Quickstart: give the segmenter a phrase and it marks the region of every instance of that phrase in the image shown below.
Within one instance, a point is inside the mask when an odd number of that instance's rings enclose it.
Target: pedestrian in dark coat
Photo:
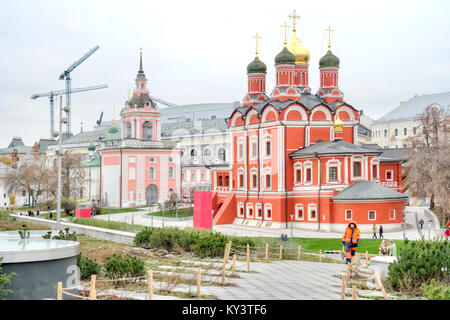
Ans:
[[[423,230],[423,227],[424,221],[422,217],[419,222],[421,230],[422,228]]]
[[[380,238],[384,238],[383,233],[383,229],[382,225],[380,225],[379,230],[379,236]]]

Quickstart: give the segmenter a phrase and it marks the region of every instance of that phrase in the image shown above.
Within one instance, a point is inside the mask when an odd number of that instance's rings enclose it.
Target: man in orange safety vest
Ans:
[[[356,253],[356,249],[360,241],[360,231],[357,227],[356,223],[353,219],[346,228],[344,234],[342,243],[345,248],[345,252],[346,262],[347,264],[351,262]]]

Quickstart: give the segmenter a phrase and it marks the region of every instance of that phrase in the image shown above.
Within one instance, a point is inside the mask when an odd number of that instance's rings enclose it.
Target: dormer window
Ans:
[[[148,107],[150,107],[151,103],[150,105],[150,101],[148,101],[144,104]]]

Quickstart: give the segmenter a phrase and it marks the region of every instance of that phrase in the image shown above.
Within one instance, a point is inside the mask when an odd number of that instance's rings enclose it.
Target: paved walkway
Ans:
[[[161,217],[154,217],[146,216],[147,212],[138,211],[132,213],[130,212],[95,216],[95,219],[117,221],[155,227],[177,227],[183,229],[187,227],[192,227],[193,223],[192,220],[175,221],[174,219],[164,219]],[[280,237],[281,234],[291,235],[291,229],[287,228],[279,229],[269,229],[230,224],[231,225],[221,225],[213,226],[213,230],[231,236],[245,236]],[[292,230],[293,237],[312,238],[342,238],[342,233],[296,229]],[[405,233],[407,239],[414,240],[420,239],[421,236],[416,226],[408,224]],[[384,232],[384,239],[395,239],[399,240],[403,239],[403,231],[395,232]],[[372,238],[372,233],[361,233],[361,239],[368,239]],[[431,229],[431,237],[437,236],[433,228]],[[424,230],[424,235],[428,239],[428,230]]]
[[[280,299],[289,300],[339,300],[341,297],[341,275],[346,272],[346,265],[342,264],[324,263],[301,261],[284,260],[270,263],[251,263],[251,273],[239,272],[240,278],[235,279],[231,278],[227,278],[227,283],[235,283],[238,287],[226,286],[222,287],[218,286],[205,286],[201,288],[201,293],[214,296],[221,300],[261,300],[265,299],[272,300]]]

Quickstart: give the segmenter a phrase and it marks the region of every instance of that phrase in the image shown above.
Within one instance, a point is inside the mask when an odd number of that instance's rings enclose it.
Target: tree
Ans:
[[[427,107],[423,113],[418,115],[417,120],[420,123],[418,135],[407,139],[407,144],[411,146],[409,158],[406,164],[406,183],[412,195],[422,197],[431,197],[430,209],[434,207],[434,203],[439,205],[445,219],[448,220],[450,213],[450,118],[449,114],[441,108],[432,105]]]
[[[28,160],[22,162],[18,168],[9,170],[6,174],[4,180],[5,185],[8,189],[9,192],[20,192],[27,189],[29,197],[29,202],[31,205],[35,205],[39,196],[41,196],[46,187],[47,183],[52,180],[51,178],[53,170],[43,161],[34,160]]]
[[[61,172],[62,194],[63,197],[75,199],[77,197],[79,188],[81,186],[85,183],[87,178],[85,172],[85,170],[81,167],[81,163],[83,159],[83,154],[74,153],[69,151],[62,156],[61,163]]]
[[[2,257],[0,257],[0,300],[1,300],[8,295],[9,295],[13,292],[12,291],[11,289],[4,289],[5,286],[9,286],[11,282],[11,278],[15,276],[17,276],[17,274],[15,273],[6,274],[2,273],[2,268],[1,263]]]

